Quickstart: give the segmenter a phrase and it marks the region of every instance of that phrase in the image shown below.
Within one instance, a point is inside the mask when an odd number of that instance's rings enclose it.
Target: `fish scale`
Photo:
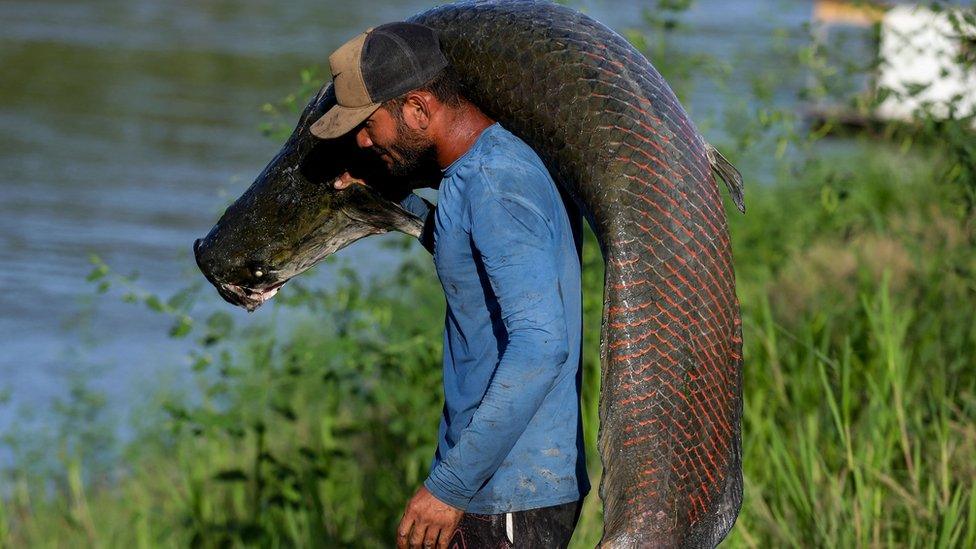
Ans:
[[[666,82],[643,55],[615,32],[575,10],[549,3],[512,0],[499,2],[464,2],[435,8],[410,19],[439,30],[444,51],[474,103],[534,147],[560,185],[579,205],[597,235],[606,266],[601,344],[601,383],[599,448],[604,470],[599,493],[604,502],[603,547],[714,546],[724,538],[737,517],[742,495],[740,426],[741,418],[741,326],[726,217],[704,141]]]

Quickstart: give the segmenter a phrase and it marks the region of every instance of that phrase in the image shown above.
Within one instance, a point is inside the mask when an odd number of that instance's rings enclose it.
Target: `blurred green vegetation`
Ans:
[[[733,74],[726,63],[672,46],[690,2],[662,1],[641,32],[628,33],[686,98],[704,75],[726,89],[727,107],[713,124],[725,135],[724,152],[742,167],[747,181],[747,216],[728,207],[744,331],[744,505],[727,546],[859,546],[976,547],[976,214],[973,203],[976,175],[972,118],[882,128],[880,133],[832,141],[823,127],[808,128],[790,104],[777,103],[774,92],[794,76],[755,70],[747,99],[725,87]],[[60,410],[65,424],[54,437],[60,452],[54,468],[37,466],[36,451],[22,444],[34,433],[9,434],[4,442],[17,458],[0,491],[0,546],[388,546],[407,498],[425,477],[434,446],[442,400],[440,381],[443,298],[428,256],[405,237],[396,243],[405,259],[400,269],[385,278],[364,282],[349,268],[329,288],[309,287],[300,279],[290,283],[256,325],[237,327],[228,311],[194,311],[198,283],[167,299],[143,291],[96,258],[90,278],[97,291],[139,303],[174,319],[169,336],[195,338],[192,366],[197,392],[164,392],[147,404],[141,426],[115,457],[103,455],[111,444],[98,429],[100,400],[80,384]],[[584,419],[590,471],[596,487],[600,472],[596,443],[603,260],[589,232],[584,250]],[[825,67],[823,44],[778,45],[793,61],[785,70],[816,74],[805,95],[827,87],[819,81],[841,76]],[[594,546],[601,533],[600,503],[595,490],[589,495],[573,546]],[[275,118],[261,131],[279,135],[282,117],[292,118],[314,76],[302,74],[303,91],[264,109]],[[852,99],[852,108],[869,108],[859,99]]]

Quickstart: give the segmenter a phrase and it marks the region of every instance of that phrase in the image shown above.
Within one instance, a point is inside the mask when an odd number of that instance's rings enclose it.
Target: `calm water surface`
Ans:
[[[366,27],[406,17],[433,4],[419,1],[337,1],[321,2],[93,0],[86,2],[0,1],[0,221],[0,338],[0,391],[7,389],[12,403],[0,409],[0,433],[25,410],[45,411],[52,399],[65,393],[69,376],[82,375],[106,395],[120,417],[134,404],[146,399],[160,378],[179,380],[189,376],[182,358],[186,344],[165,337],[168,321],[140,306],[123,303],[115,295],[95,299],[92,285],[86,282],[89,254],[99,254],[117,273],[139,273],[139,285],[165,296],[198,277],[189,252],[193,238],[203,236],[229,201],[240,194],[280,146],[260,134],[257,127],[266,120],[259,106],[295,90],[301,68],[326,65],[327,53]],[[744,48],[763,52],[775,28],[797,29],[809,16],[809,3],[799,1],[713,0],[698,2],[689,17],[697,32],[683,41],[687,48],[729,58]],[[575,3],[617,30],[642,27],[641,12],[647,1],[595,1]],[[400,256],[381,247],[382,236],[358,243],[338,255],[368,274],[391,269]],[[201,307],[227,310],[240,319],[246,314],[221,302],[214,291],[206,291]],[[689,101],[693,113],[707,112],[714,99],[706,88]],[[327,283],[334,269],[319,269],[311,282]]]

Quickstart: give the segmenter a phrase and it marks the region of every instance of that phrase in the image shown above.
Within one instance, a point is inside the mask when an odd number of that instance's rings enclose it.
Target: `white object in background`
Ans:
[[[915,119],[914,113],[921,108],[936,118],[943,119],[950,117],[950,104],[955,103],[956,108],[955,117],[959,118],[976,112],[976,70],[964,68],[956,59],[967,48],[971,48],[968,55],[976,55],[976,26],[962,26],[962,36],[954,29],[947,12],[936,12],[923,7],[894,6],[882,18],[879,52],[882,61],[877,86],[898,92],[887,97],[876,110],[876,116],[882,119],[909,121]],[[926,86],[914,95],[908,94],[912,88]]]

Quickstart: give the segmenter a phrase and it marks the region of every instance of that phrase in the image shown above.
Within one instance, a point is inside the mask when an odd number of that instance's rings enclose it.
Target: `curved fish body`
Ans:
[[[741,396],[741,334],[729,239],[723,203],[711,170],[706,145],[666,82],[643,55],[609,28],[571,9],[528,2],[462,4],[438,8],[414,19],[441,31],[442,46],[476,104],[534,147],[557,181],[583,209],[599,240],[606,266],[601,347],[602,375],[599,448],[604,468],[600,491],[604,504],[604,546],[714,546],[724,537],[737,515],[741,499],[740,434]]]
[[[544,2],[512,0],[496,2],[464,2],[435,8],[410,19],[439,30],[442,46],[472,101],[535,149],[559,185],[580,207],[599,240],[606,267],[601,344],[602,381],[599,446],[604,469],[599,491],[604,503],[603,547],[702,547],[718,545],[734,523],[741,504],[741,327],[726,217],[713,169],[723,176],[741,210],[741,181],[732,166],[705,142],[665,81],[645,57],[615,32],[576,10]],[[388,192],[371,192],[369,199],[349,200],[343,191],[332,191],[330,183],[353,157],[338,151],[349,143],[316,141],[307,128],[336,101],[328,86],[312,100],[282,152],[196,248],[200,268],[230,302],[253,308],[289,277],[356,238],[390,229],[417,234],[417,222],[387,199],[396,199]],[[289,207],[316,212],[297,225],[284,214]],[[254,278],[254,264],[277,274],[263,281]],[[338,166],[309,175],[327,157]],[[381,175],[367,181],[382,189]],[[368,203],[369,216],[357,210]]]

